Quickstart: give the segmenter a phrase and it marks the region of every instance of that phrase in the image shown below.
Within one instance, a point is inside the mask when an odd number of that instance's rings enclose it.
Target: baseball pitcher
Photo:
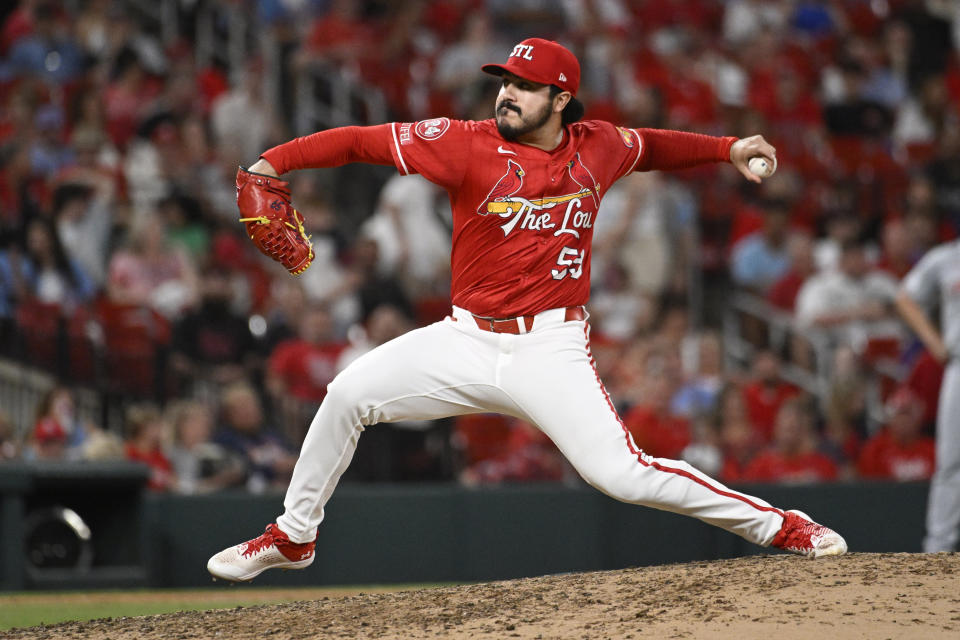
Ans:
[[[222,551],[208,561],[212,575],[232,581],[249,580],[268,568],[300,569],[313,563],[316,532],[328,502],[366,427],[381,422],[430,419],[481,412],[501,412],[538,425],[590,485],[619,500],[692,516],[753,541],[813,557],[844,554],[848,548],[842,537],[799,512],[781,510],[760,499],[731,490],[683,462],[651,457],[636,447],[597,375],[591,352],[587,311],[592,231],[600,201],[615,181],[633,171],[680,169],[710,162],[731,162],[749,181],[760,182],[747,163],[758,156],[773,164],[776,150],[759,135],[739,140],[672,131],[618,127],[604,121],[581,121],[583,106],[575,97],[580,81],[580,64],[571,52],[556,42],[531,37],[515,46],[504,64],[484,64],[482,71],[502,78],[493,119],[476,122],[438,118],[417,122],[331,129],[293,140],[265,152],[250,169],[237,172],[238,205],[253,242],[296,274],[307,267],[312,256],[299,214],[292,209],[286,184],[277,177],[293,170],[364,162],[395,166],[402,175],[419,174],[448,191],[454,218],[452,242],[452,313],[443,321],[412,331],[369,352],[352,363],[334,381],[311,424],[284,501],[285,512],[260,536]]]

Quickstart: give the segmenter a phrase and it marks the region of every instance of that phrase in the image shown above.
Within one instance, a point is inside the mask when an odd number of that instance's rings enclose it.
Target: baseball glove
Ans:
[[[309,267],[314,257],[310,237],[306,235],[303,225],[303,216],[292,207],[288,183],[272,176],[251,172],[240,166],[236,178],[237,202],[241,217],[239,221],[245,224],[247,234],[261,252],[281,264],[293,275],[299,275]]]

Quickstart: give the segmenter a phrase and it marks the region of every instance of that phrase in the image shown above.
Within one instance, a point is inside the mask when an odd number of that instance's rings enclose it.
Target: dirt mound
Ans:
[[[493,583],[382,594],[331,597],[290,604],[63,624],[10,631],[6,637],[19,640],[47,638],[108,638],[112,640],[336,638],[408,639],[413,638],[521,638],[534,639],[772,637],[782,640],[817,638],[845,639],[858,638],[960,638],[960,553],[944,554],[851,554],[843,557],[810,561],[794,556],[774,555],[580,574],[558,575]]]

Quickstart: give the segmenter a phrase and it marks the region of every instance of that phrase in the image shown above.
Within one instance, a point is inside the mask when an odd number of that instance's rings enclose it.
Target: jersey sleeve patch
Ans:
[[[635,143],[634,142],[634,135],[632,130],[617,126],[617,129],[625,146],[628,148],[633,148]]]
[[[450,127],[450,120],[445,117],[441,117],[417,122],[415,128],[416,135],[425,141],[434,140],[441,137]]]

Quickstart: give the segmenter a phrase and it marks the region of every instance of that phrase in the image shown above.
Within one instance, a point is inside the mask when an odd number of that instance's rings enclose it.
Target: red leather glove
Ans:
[[[309,267],[314,257],[311,242],[303,227],[303,216],[292,207],[288,183],[276,177],[251,172],[240,166],[236,177],[237,203],[240,214],[240,222],[244,223],[249,237],[261,252],[281,264],[293,275],[298,275]]]

